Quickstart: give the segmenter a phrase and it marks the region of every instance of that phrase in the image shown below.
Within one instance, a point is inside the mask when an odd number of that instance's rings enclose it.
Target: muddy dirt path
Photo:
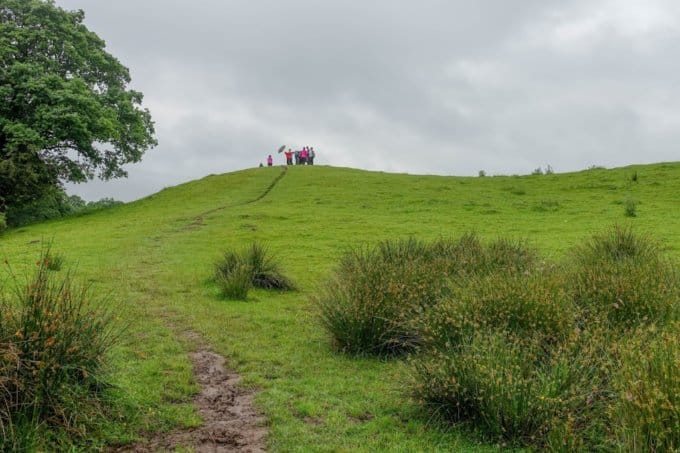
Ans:
[[[147,441],[116,448],[110,451],[141,453],[190,449],[198,453],[251,452],[266,452],[266,430],[264,418],[255,410],[253,402],[254,392],[239,387],[240,376],[226,369],[223,357],[211,351],[200,342],[198,333],[187,333],[187,337],[200,345],[196,351],[190,353],[195,378],[201,389],[193,400],[204,423],[201,427],[180,430],[152,435]]]

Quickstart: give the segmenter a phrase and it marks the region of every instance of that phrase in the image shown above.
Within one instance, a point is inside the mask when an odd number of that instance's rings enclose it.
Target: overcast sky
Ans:
[[[129,179],[69,186],[69,191],[90,200],[107,196],[128,201],[201,176],[256,166],[283,144],[296,148],[311,144],[317,151],[319,164],[418,174],[476,175],[481,168],[489,174],[528,174],[536,167],[550,165],[558,172],[578,170],[594,165],[610,166],[680,160],[680,3],[676,0],[411,0],[56,0],[65,9],[84,9],[86,25],[106,41],[108,50],[131,70],[133,88],[141,91],[155,121],[159,145],[147,153],[141,163],[128,167]],[[282,155],[275,155],[275,163],[283,163]]]

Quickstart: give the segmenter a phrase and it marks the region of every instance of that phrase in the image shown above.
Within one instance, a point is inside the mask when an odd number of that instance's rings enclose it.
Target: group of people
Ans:
[[[316,154],[313,147],[308,147],[306,146],[299,150],[293,151],[290,149],[284,152],[286,159],[286,165],[314,165],[314,161]],[[273,166],[273,158],[271,154],[267,158],[267,166]]]

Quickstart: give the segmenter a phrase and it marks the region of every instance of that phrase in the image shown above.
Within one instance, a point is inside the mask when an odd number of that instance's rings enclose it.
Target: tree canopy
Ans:
[[[30,202],[65,181],[82,182],[95,177],[107,179],[127,176],[123,166],[140,160],[145,151],[156,145],[153,124],[149,110],[142,108],[142,93],[127,88],[130,80],[129,70],[105,50],[105,42],[83,25],[84,11],[67,11],[55,5],[54,0],[0,0],[0,213],[11,205]]]

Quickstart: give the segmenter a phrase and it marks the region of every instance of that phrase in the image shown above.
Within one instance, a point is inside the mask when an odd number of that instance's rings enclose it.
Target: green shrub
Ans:
[[[69,274],[59,278],[47,268],[48,249],[38,261],[36,273],[23,288],[18,288],[14,299],[4,299],[0,305],[2,313],[0,320],[0,430],[4,435],[0,443],[0,449],[24,449],[38,426],[63,430],[74,436],[84,436],[94,414],[99,413],[101,406],[101,391],[106,385],[103,377],[107,366],[106,354],[116,338],[111,316],[107,312],[91,307],[89,290],[76,285]]]
[[[585,244],[576,248],[572,254],[573,270],[569,283],[574,300],[580,309],[583,324],[605,322],[622,327],[628,327],[659,322],[664,323],[678,318],[678,301],[680,297],[680,281],[673,265],[662,257],[656,244],[648,238],[634,234],[631,229],[617,227],[607,234],[595,236]]]
[[[352,250],[343,257],[334,275],[314,299],[315,304],[319,307],[322,323],[331,334],[339,350],[359,354],[396,355],[410,350],[420,341],[411,321],[419,313],[435,304],[447,290],[446,270],[442,260],[435,258],[431,248],[420,241],[410,239],[383,242],[374,247]]]
[[[290,290],[295,289],[293,282],[281,272],[280,268],[274,257],[270,254],[266,248],[257,243],[253,243],[247,248],[239,252],[229,251],[225,252],[222,258],[215,264],[213,277],[225,298],[245,300],[250,287],[269,289]]]

